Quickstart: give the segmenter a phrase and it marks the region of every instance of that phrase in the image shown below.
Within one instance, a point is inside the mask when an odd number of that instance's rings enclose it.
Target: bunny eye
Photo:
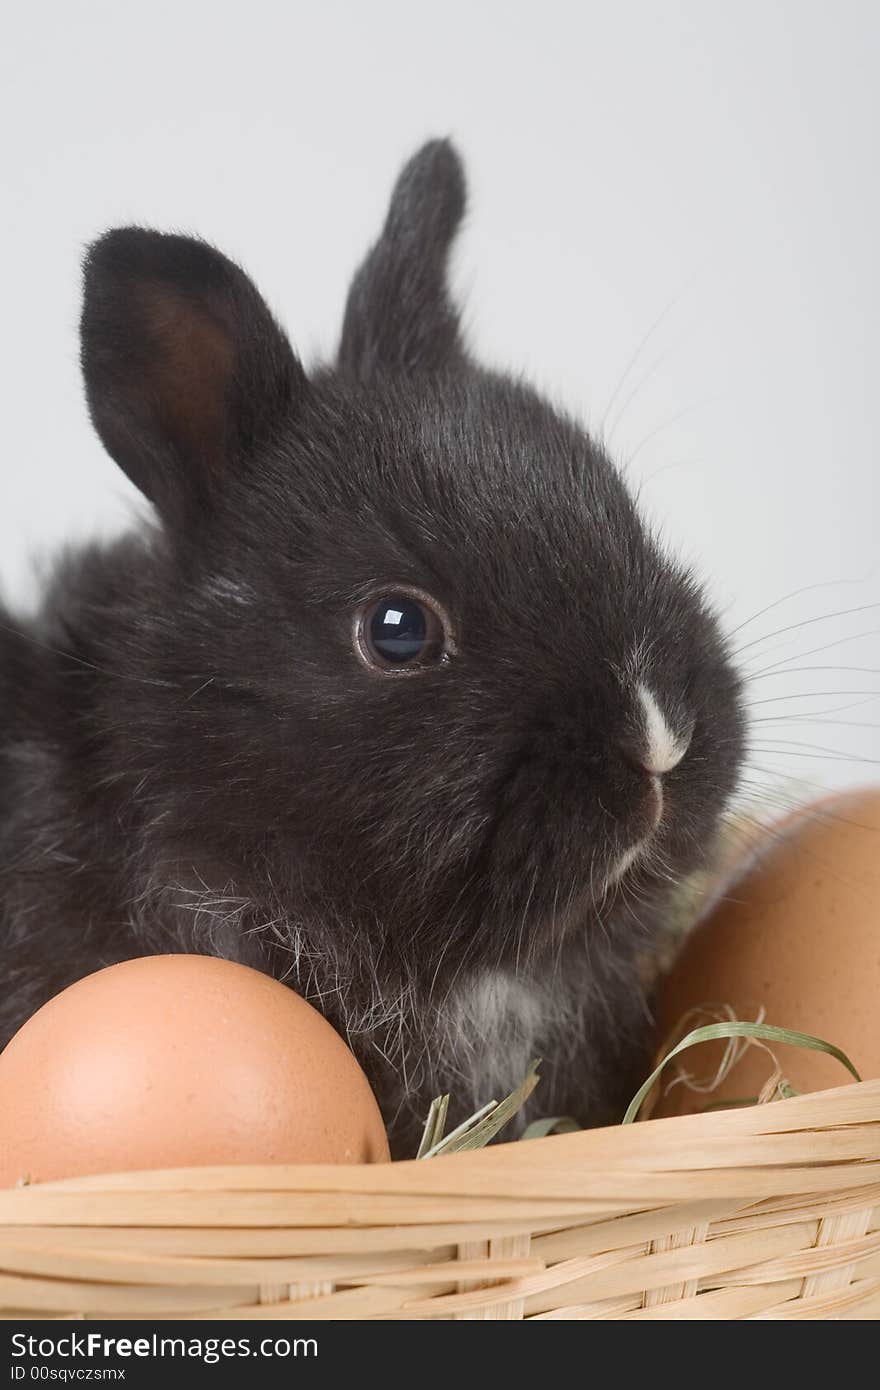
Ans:
[[[438,607],[425,595],[394,591],[369,602],[359,613],[355,630],[356,646],[360,655],[367,665],[387,673],[399,673],[415,671],[448,660],[451,641],[448,624]]]

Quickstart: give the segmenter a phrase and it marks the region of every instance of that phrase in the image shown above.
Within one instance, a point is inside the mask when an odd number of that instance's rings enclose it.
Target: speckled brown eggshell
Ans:
[[[348,1047],[325,1019],[291,990],[251,968],[210,957],[170,955],[128,961],[88,976],[48,1002],[17,1033],[0,1056],[0,1185],[106,1172],[216,1164],[349,1163],[388,1161],[388,1144],[380,1113],[367,1079]]]
[[[658,1036],[667,1037],[688,1010],[705,1005],[730,1004],[739,1018],[754,1020],[763,1007],[765,1022],[821,1037],[846,1051],[865,1079],[880,1077],[880,788],[840,794],[809,805],[769,830],[764,843],[738,878],[729,883],[722,899],[690,938],[659,995]],[[677,1086],[656,1105],[655,1116],[691,1112],[712,1101],[755,1096],[773,1068],[768,1056],[751,1047],[720,1087],[707,1098]],[[773,1044],[784,1073],[797,1091],[813,1091],[846,1084],[852,1078],[839,1063],[819,1053]],[[681,1061],[700,1078],[712,1075],[723,1045],[712,1043],[685,1053]]]

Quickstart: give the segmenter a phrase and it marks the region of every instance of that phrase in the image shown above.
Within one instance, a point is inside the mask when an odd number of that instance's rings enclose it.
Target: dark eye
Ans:
[[[360,613],[356,627],[356,637],[360,653],[368,664],[378,669],[391,672],[416,669],[440,662],[447,658],[449,636],[447,626],[438,609],[426,598],[402,592],[392,592],[368,603]]]

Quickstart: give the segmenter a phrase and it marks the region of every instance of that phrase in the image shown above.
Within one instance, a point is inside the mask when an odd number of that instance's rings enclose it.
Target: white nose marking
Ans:
[[[687,751],[691,739],[677,737],[670,728],[653,694],[647,686],[640,682],[637,686],[637,692],[642,708],[644,719],[645,746],[643,760],[644,769],[654,775],[661,775],[670,771],[678,765]]]

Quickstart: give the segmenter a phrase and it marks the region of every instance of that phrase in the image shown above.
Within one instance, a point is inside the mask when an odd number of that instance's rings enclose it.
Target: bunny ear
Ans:
[[[209,506],[218,482],[274,430],[308,388],[306,377],[286,338],[253,284],[240,268],[202,241],[132,227],[112,230],[92,245],[86,258],[81,340],[83,370],[91,418],[108,452],[167,519],[197,521]]]
[[[339,353],[339,366],[365,378],[377,371],[401,373],[439,370],[461,354],[458,311],[450,302],[447,285],[447,265],[451,244],[464,212],[466,192],[462,164],[450,141],[435,140],[422,147],[402,170],[395,187],[383,231],[356,275],[348,297]]]

